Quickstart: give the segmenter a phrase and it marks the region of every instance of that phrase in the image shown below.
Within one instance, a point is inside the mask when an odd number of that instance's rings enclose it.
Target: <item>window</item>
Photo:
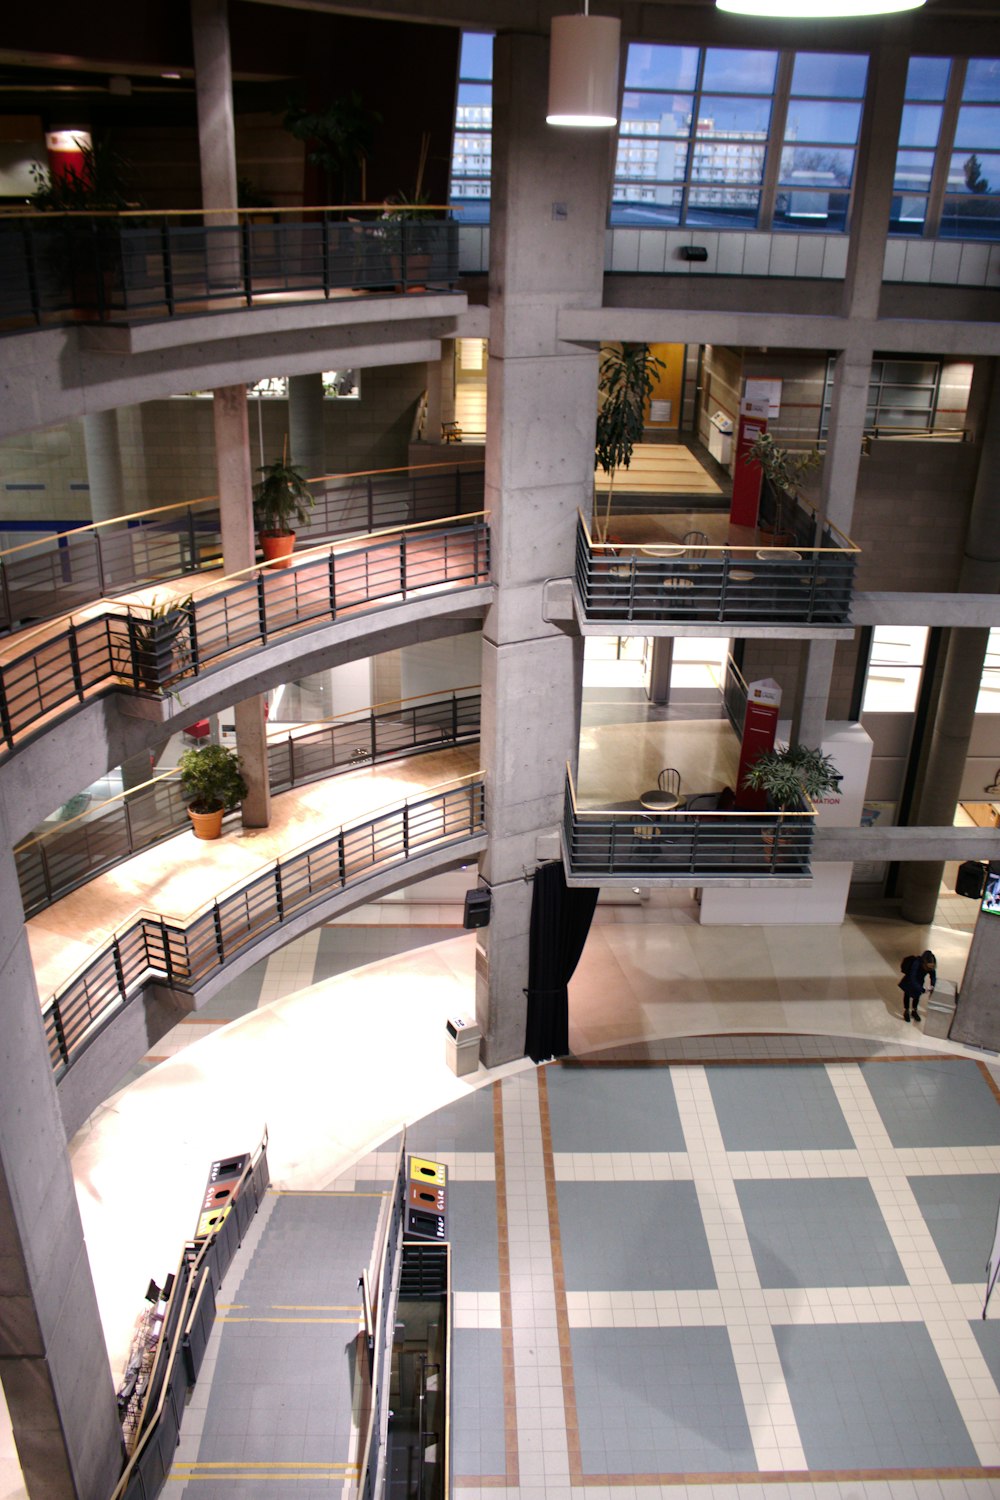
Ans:
[[[867,58],[858,56],[799,53],[794,60],[781,155],[773,227],[803,230],[845,231],[848,227],[849,207],[867,72]]]
[[[928,633],[925,627],[882,626],[874,630],[861,714],[876,712],[913,712],[917,705]]]
[[[893,234],[972,240],[1000,240],[1000,59],[915,57],[910,59],[896,167],[890,229]]]
[[[903,430],[922,432],[934,430],[941,371],[939,362],[887,359],[876,359],[872,365],[865,422],[868,431]],[[824,437],[829,429],[835,362],[831,359],[828,363],[820,432]]]
[[[927,221],[928,199],[931,189],[936,150],[951,71],[950,61],[944,58],[914,57],[909,64],[902,121],[896,163],[890,232],[905,234],[922,234]]]
[[[450,203],[463,211],[458,217],[461,223],[483,223],[489,221],[492,130],[492,34],[462,33],[458,90],[451,168]]]
[[[846,230],[867,72],[867,58],[861,55],[778,52],[633,44],[629,47],[611,216],[614,224]]]
[[[964,84],[949,162],[939,233],[942,238],[1000,239],[1000,59],[970,59],[966,64]]]

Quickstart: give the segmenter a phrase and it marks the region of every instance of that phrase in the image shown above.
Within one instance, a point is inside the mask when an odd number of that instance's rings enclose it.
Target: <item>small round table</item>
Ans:
[[[683,799],[678,795],[662,791],[658,787],[641,792],[640,797],[641,805],[648,810],[664,812],[674,810],[680,806]]]

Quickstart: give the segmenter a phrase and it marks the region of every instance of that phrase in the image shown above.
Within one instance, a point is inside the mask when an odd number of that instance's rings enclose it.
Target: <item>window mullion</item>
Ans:
[[[966,74],[966,59],[954,58],[952,62],[948,87],[943,109],[934,166],[928,196],[924,228],[924,238],[938,238],[954,143]]]
[[[773,99],[758,212],[758,230],[768,231],[772,229],[787,118],[792,74],[794,62],[794,52],[782,51],[779,56]]]

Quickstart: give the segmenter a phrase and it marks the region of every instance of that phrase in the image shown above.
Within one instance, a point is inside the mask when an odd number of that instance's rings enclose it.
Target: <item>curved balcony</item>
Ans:
[[[489,532],[483,518],[465,518],[452,525],[435,523],[298,554],[290,568],[254,570],[201,584],[187,603],[174,585],[176,608],[166,620],[153,617],[150,607],[105,600],[76,620],[54,622],[37,630],[26,650],[23,635],[13,640],[0,659],[0,745],[7,752],[17,749],[85,702],[118,689],[156,700],[275,641],[300,636],[322,625],[367,614],[411,598],[478,587],[489,581]]]
[[[799,808],[778,812],[700,810],[682,805],[672,811],[649,811],[641,804],[583,809],[579,806],[572,774],[567,766],[561,846],[568,879],[577,883],[661,883],[677,885],[736,885],[797,883],[812,877],[810,862],[817,811],[806,798]]]
[[[16,628],[23,621],[42,622],[114,593],[119,594],[147,585],[219,569],[222,553],[221,525],[218,498],[214,496],[187,503],[174,504],[57,532],[0,552],[0,632]],[[480,461],[326,475],[310,481],[315,503],[306,523],[298,528],[299,544],[315,545],[330,540],[483,512],[484,470]]]
[[[380,877],[386,889],[476,855],[485,836],[484,781],[478,771],[395,800],[263,863],[231,841],[209,854],[198,850],[209,886],[226,866],[243,868],[239,878],[224,890],[180,917],[141,907],[94,944],[90,956],[42,1005],[53,1071],[60,1079],[146,984],[158,982],[177,994],[192,996],[225,968],[258,955],[282,932],[282,939],[319,921],[340,897],[355,890],[365,900]],[[28,924],[43,979],[64,964],[70,946],[53,918],[40,927]],[[194,870],[188,857],[188,833],[159,868],[171,872],[155,885],[164,898],[190,889]],[[80,923],[79,897],[62,915],[69,929]],[[304,826],[301,813],[286,820],[285,833]]]
[[[232,224],[203,224],[201,209],[159,214],[9,214],[0,223],[0,330],[13,331],[46,324],[84,320],[124,322],[329,299],[333,296],[452,288],[458,280],[458,224],[441,220],[408,221],[379,217],[365,221],[331,217],[331,213],[373,212],[365,206],[350,205],[339,208],[236,210]]]
[[[477,689],[463,689],[444,697],[427,695],[386,705],[363,714],[349,713],[332,720],[268,734],[268,781],[272,796],[327,776],[354,771],[360,767],[479,741],[481,698]],[[177,770],[156,777],[17,844],[14,855],[24,913],[28,919],[108,869],[188,828],[188,819]]]
[[[815,534],[814,517],[800,506],[789,546],[769,546],[749,528],[732,526],[720,512],[668,517],[650,542],[596,542],[582,513],[578,519],[575,582],[579,610],[584,624],[701,626],[748,625],[809,626],[842,627],[849,625],[855,561],[859,548],[828,522],[823,528],[821,545],[805,540]],[[700,533],[698,540],[690,540],[691,529]]]

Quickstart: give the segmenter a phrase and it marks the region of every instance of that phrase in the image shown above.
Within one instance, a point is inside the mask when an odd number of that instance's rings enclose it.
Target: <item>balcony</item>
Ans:
[[[812,878],[810,861],[817,811],[807,799],[795,810],[758,812],[705,810],[683,805],[669,812],[650,812],[639,803],[590,809],[579,806],[572,774],[567,766],[562,833],[563,857],[569,883],[588,884],[758,885],[795,884]]]
[[[583,623],[681,626],[756,625],[842,627],[849,625],[855,563],[859,548],[829,523],[822,526],[819,544],[813,541],[818,526],[814,513],[799,503],[788,545],[774,546],[751,528],[735,526],[719,511],[641,518],[648,540],[639,540],[636,525],[624,517],[611,521],[618,540],[596,541],[582,513],[577,524],[576,590]]]
[[[203,225],[200,211],[167,215],[22,215],[6,217],[0,225],[0,328],[9,331],[61,322],[145,320],[293,301],[315,301],[346,294],[452,288],[458,279],[458,224],[442,220],[406,221],[376,219],[362,222],[331,218],[329,209],[295,210],[310,217],[275,219],[277,211],[241,213],[239,224]]]

